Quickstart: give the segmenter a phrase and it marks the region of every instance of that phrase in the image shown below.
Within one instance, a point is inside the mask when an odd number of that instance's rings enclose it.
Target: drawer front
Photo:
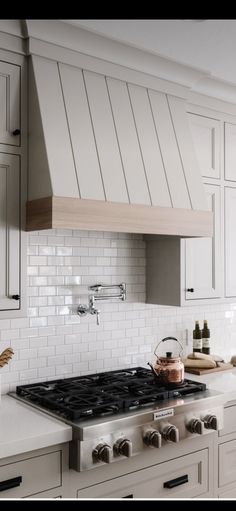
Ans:
[[[235,500],[236,496],[236,485],[235,488],[228,490],[225,492],[223,492],[219,494],[219,498],[223,499],[230,498],[234,498]]]
[[[195,453],[135,472],[85,489],[77,491],[77,498],[161,498],[196,497],[208,491],[208,448]]]
[[[224,428],[219,432],[219,436],[224,436],[224,435],[236,432],[236,405],[232,406],[230,406],[225,408],[224,411]]]
[[[221,487],[232,482],[236,481],[236,440],[226,442],[220,445],[219,446],[219,487]]]
[[[4,465],[0,467],[0,498],[18,498],[25,497],[47,490],[61,486],[61,451],[57,451],[51,453]]]

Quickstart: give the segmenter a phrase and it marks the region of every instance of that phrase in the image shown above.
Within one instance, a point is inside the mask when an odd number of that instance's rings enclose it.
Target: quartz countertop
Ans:
[[[197,381],[206,383],[208,388],[211,390],[219,391],[225,395],[225,401],[236,401],[236,367],[229,370],[216,372],[199,376],[191,373],[185,372],[185,378]]]
[[[68,425],[41,412],[28,406],[28,405],[18,401],[11,396],[3,395],[0,401],[0,459],[7,457],[66,442],[72,440],[72,428]]]

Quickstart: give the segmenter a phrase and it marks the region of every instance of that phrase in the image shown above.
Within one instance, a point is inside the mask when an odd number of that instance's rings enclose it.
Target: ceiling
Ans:
[[[211,73],[213,77],[230,83],[236,85],[236,67],[235,63],[236,37],[236,19],[199,20],[169,19],[162,20],[156,19],[120,19],[84,19],[80,20],[74,19],[72,20],[60,20],[74,25],[84,27],[117,40],[125,42],[135,46],[173,59],[179,62],[200,68]]]

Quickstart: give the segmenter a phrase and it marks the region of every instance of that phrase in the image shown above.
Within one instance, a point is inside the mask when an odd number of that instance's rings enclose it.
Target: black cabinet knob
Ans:
[[[16,294],[17,295],[12,295],[12,299],[17,300],[17,301],[20,300],[20,295]]]
[[[13,136],[17,136],[20,135],[21,132],[20,129],[16,129],[12,132]]]
[[[193,293],[194,292],[194,288],[187,288],[187,292],[189,292]]]

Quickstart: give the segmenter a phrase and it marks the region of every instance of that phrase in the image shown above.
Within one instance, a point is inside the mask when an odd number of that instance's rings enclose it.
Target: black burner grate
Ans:
[[[22,396],[25,399],[68,419],[75,420],[91,417],[111,415],[121,411],[137,409],[150,405],[158,401],[181,396],[185,396],[197,392],[206,390],[205,384],[189,380],[185,380],[182,386],[178,386],[178,388],[166,388],[158,384],[158,380],[154,376],[151,370],[140,367],[136,367],[131,369],[119,370],[51,381],[19,386],[16,389],[17,394]]]

